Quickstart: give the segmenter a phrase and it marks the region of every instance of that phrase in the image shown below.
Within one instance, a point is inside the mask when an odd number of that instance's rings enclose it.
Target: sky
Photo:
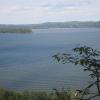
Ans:
[[[34,24],[48,22],[56,22],[79,21],[100,21],[100,0],[0,0],[0,24]]]

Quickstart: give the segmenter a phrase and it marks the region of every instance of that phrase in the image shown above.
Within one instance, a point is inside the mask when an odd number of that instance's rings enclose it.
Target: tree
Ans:
[[[82,66],[84,71],[88,71],[90,72],[89,76],[95,80],[94,82],[85,88],[86,89],[88,89],[94,85],[96,85],[98,93],[97,94],[99,97],[100,95],[100,52],[95,49],[92,48],[87,46],[79,46],[81,47],[77,47],[72,50],[73,52],[72,54],[62,53],[58,53],[53,56],[57,61],[62,63],[64,64],[68,63],[72,63],[76,65],[80,65]]]

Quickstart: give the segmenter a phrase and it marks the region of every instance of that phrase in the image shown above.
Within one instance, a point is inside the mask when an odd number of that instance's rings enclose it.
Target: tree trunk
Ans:
[[[100,86],[99,81],[100,83],[99,76],[97,74],[97,81],[96,86],[97,84],[98,95],[100,95]]]

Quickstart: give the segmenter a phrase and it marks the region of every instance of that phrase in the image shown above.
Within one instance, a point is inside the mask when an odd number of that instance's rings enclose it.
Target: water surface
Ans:
[[[24,89],[33,90],[49,90],[53,88],[63,88],[61,87],[68,88],[75,88],[84,87],[87,83],[88,78],[87,76],[87,72],[85,75],[84,73],[80,67],[80,66],[76,67],[71,64],[64,64],[66,65],[56,63],[53,59],[52,56],[57,53],[60,52],[70,52],[71,49],[76,46],[80,44],[91,46],[100,50],[100,44],[99,46],[100,40],[100,29],[94,28],[95,29],[81,28],[69,28],[67,29],[35,29],[32,34],[7,34],[1,33],[0,36],[0,87],[2,87],[17,90],[26,90]]]

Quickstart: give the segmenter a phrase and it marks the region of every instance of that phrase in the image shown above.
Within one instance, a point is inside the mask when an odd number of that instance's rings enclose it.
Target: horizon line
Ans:
[[[37,23],[18,23],[20,24],[13,23],[15,24],[9,23],[0,23],[0,25],[35,25],[39,24],[52,23],[62,23],[75,22],[100,22],[100,20],[95,20],[85,21],[81,21],[75,20],[77,21],[50,21]]]

